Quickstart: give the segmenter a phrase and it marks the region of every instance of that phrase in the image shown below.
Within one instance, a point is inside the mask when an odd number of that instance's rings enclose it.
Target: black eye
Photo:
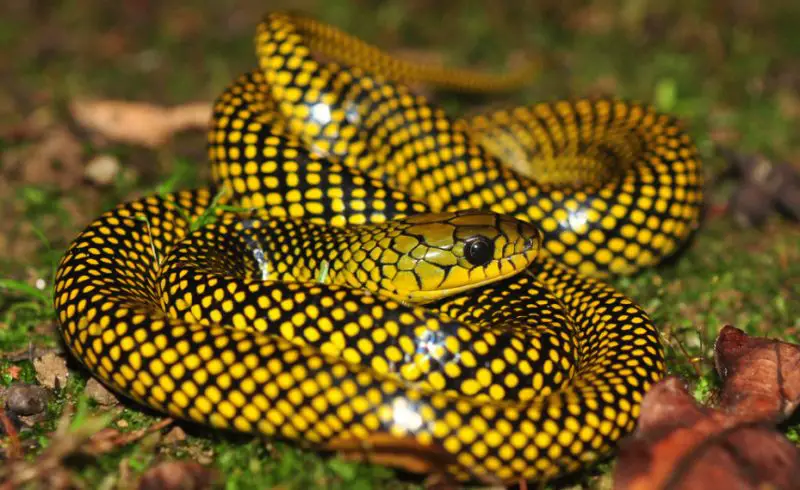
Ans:
[[[464,254],[467,260],[472,264],[476,266],[484,265],[492,259],[494,250],[494,245],[491,240],[484,236],[478,236],[467,239],[464,249]]]

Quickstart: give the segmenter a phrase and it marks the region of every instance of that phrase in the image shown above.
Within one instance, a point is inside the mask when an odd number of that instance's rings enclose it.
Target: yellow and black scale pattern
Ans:
[[[56,271],[55,304],[65,343],[90,371],[118,392],[162,412],[210,426],[280,438],[422,472],[445,470],[457,478],[500,482],[547,480],[579,469],[609,454],[617,440],[633,428],[644,392],[664,374],[663,354],[655,327],[640,307],[591,275],[632,272],[654,264],[677,248],[697,225],[702,194],[701,169],[693,143],[674,119],[641,105],[605,99],[543,103],[465,120],[453,120],[402,85],[403,80],[420,79],[471,90],[493,90],[513,85],[515,79],[416,67],[397,61],[333,28],[300,15],[270,13],[258,28],[256,43],[261,68],[240,77],[218,98],[208,139],[214,187],[147,197],[115,207],[87,227],[72,244]],[[348,63],[351,68],[315,60],[312,50]],[[246,209],[240,213],[212,205],[217,202]]]

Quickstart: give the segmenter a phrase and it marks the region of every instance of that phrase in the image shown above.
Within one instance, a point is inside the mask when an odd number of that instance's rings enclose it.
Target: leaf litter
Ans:
[[[211,104],[207,102],[198,102],[172,107],[164,107],[148,103],[117,100],[75,100],[70,106],[72,116],[78,124],[100,136],[115,142],[138,145],[150,148],[156,148],[165,145],[175,133],[188,130],[207,130],[211,116]]]
[[[678,377],[670,377],[657,384],[643,399],[637,430],[621,444],[614,476],[616,490],[743,489],[800,489],[800,450],[775,428],[793,413],[800,399],[800,346],[780,341],[750,336],[735,327],[725,326],[720,333],[714,348],[716,369],[723,383],[716,407],[701,406],[696,402]]]

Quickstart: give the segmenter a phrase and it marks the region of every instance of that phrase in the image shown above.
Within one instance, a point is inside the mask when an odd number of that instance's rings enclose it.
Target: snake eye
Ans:
[[[491,240],[484,236],[476,236],[468,239],[467,240],[464,247],[464,255],[470,263],[476,266],[481,266],[486,264],[492,259],[494,251],[494,245]]]

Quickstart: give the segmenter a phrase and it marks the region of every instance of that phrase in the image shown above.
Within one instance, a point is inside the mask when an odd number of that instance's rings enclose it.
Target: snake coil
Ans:
[[[700,164],[694,144],[675,119],[640,104],[608,99],[547,102],[457,121],[406,88],[403,81],[420,80],[466,90],[500,90],[518,84],[521,79],[411,65],[398,61],[334,28],[300,15],[278,12],[267,15],[258,28],[256,44],[260,67],[234,81],[217,100],[208,141],[214,186],[146,197],[119,205],[90,224],[69,247],[56,272],[55,306],[65,344],[90,372],[119,393],[163,413],[218,428],[275,437],[421,472],[445,471],[456,478],[494,482],[545,481],[579,469],[609,454],[617,440],[633,429],[644,392],[664,375],[664,360],[656,329],[641,308],[594,276],[633,273],[671,254],[697,225],[702,192]],[[318,60],[314,52],[349,66]]]

